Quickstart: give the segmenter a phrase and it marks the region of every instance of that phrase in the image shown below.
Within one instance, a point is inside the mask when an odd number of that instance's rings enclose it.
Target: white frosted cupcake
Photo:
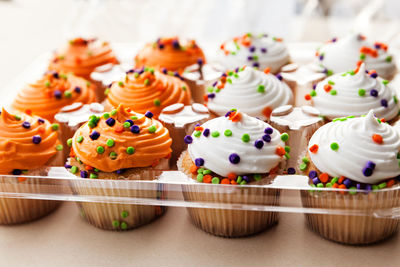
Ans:
[[[388,121],[395,119],[397,117],[399,110],[398,102],[394,90],[388,85],[388,81],[377,76],[375,71],[365,71],[365,64],[361,64],[355,71],[350,71],[333,75],[318,83],[315,89],[310,92],[308,98],[312,100],[313,106],[319,110],[326,119],[331,120],[335,118],[348,116],[352,115],[356,116],[360,116],[367,113],[371,108],[379,118],[383,118]]]
[[[342,215],[326,214],[305,214],[311,228],[324,237],[331,240],[348,244],[364,244],[376,242],[388,237],[398,230],[399,221],[391,218],[378,218],[374,216],[383,211],[398,207],[400,203],[398,183],[400,172],[399,158],[400,142],[400,136],[394,128],[374,117],[371,110],[365,117],[353,118],[344,118],[335,122],[328,123],[317,130],[311,138],[308,147],[308,156],[303,159],[303,164],[309,165],[306,171],[310,179],[310,185],[319,188],[336,188],[344,190],[332,191],[302,191],[303,205],[309,208],[319,208],[337,210],[347,213]]]
[[[277,77],[267,71],[263,72],[250,67],[242,67],[232,71],[228,71],[222,75],[220,79],[208,88],[208,93],[205,97],[209,110],[213,113],[219,116],[223,116],[227,112],[233,108],[237,108],[248,115],[259,118],[265,121],[270,117],[272,110],[280,106],[291,104],[293,100],[293,95],[291,89]]]
[[[284,143],[288,138],[287,134],[281,134],[267,123],[237,111],[232,111],[225,117],[219,117],[208,121],[196,128],[193,134],[185,137],[185,141],[188,145],[188,150],[182,153],[181,157],[178,161],[178,169],[194,180],[187,185],[183,186],[184,199],[188,201],[200,201],[216,203],[236,204],[279,205],[279,190],[267,188],[243,188],[239,185],[252,184],[268,184],[281,171],[282,163],[288,155]],[[189,213],[194,224],[205,231],[215,235],[227,237],[238,237],[257,233],[267,228],[277,222],[277,214],[273,212],[268,212],[220,209],[188,208]],[[231,190],[216,184],[227,185],[236,185]],[[205,187],[199,185],[210,183],[217,185]]]
[[[319,48],[316,54],[317,59],[322,67],[326,69],[328,75],[335,73],[343,72],[353,68],[359,62],[365,62],[367,69],[373,69],[377,71],[378,75],[386,79],[392,79],[396,72],[396,66],[394,63],[393,57],[388,51],[388,45],[378,42],[373,43],[366,40],[365,36],[357,33],[352,33],[340,39],[335,38],[331,41]]]

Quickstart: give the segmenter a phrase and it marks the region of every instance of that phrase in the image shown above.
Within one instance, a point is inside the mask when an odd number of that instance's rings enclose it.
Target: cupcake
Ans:
[[[306,95],[306,99],[311,100],[314,107],[317,108],[326,119],[331,120],[335,118],[353,115],[358,116],[366,114],[371,108],[379,118],[383,118],[387,121],[395,120],[399,111],[398,101],[394,90],[388,85],[388,81],[380,78],[374,70],[366,71],[364,62],[356,70],[332,75],[316,85],[310,94]]]
[[[222,75],[220,79],[207,89],[208,93],[205,97],[207,106],[211,112],[219,116],[223,116],[227,112],[233,108],[237,108],[250,116],[257,117],[263,120],[268,120],[273,109],[283,105],[291,104],[293,100],[293,96],[292,92],[288,86],[279,79],[281,78],[269,73],[269,69],[262,71],[249,67],[241,67],[232,71],[228,71]]]
[[[308,165],[306,172],[310,178],[310,185],[319,188],[334,188],[334,190],[301,190],[303,205],[308,208],[327,209],[327,214],[306,214],[307,221],[311,229],[328,239],[347,244],[367,244],[382,240],[397,232],[399,224],[397,219],[386,217],[379,218],[380,212],[397,208],[400,203],[399,182],[400,168],[399,164],[400,136],[394,128],[374,117],[372,109],[365,117],[351,118],[344,118],[327,124],[318,129],[311,138],[308,147],[308,155],[302,161]]]
[[[75,102],[90,103],[95,101],[95,97],[92,85],[82,78],[77,77],[72,74],[67,74],[63,72],[58,72],[48,71],[42,78],[31,84],[25,85],[18,93],[11,106],[16,110],[29,114],[33,114],[51,121],[53,121],[54,117],[62,108]]]
[[[162,188],[156,184],[154,189],[148,189],[153,184],[136,184],[133,190],[130,181],[115,183],[109,180],[155,180],[162,170],[168,169],[168,161],[171,151],[170,147],[172,142],[167,129],[158,121],[151,118],[151,112],[144,115],[131,111],[121,105],[109,113],[104,113],[101,117],[92,116],[89,121],[79,128],[72,139],[71,154],[66,166],[72,174],[82,178],[105,179],[94,184],[87,184],[84,179],[73,179],[73,189],[76,194],[102,196],[148,198],[159,198],[162,193]],[[88,222],[100,228],[110,230],[128,230],[148,223],[163,214],[164,209],[159,206],[152,206],[87,202],[77,203]]]
[[[316,53],[316,59],[319,63],[326,71],[328,75],[335,73],[341,73],[353,68],[359,62],[363,62],[366,64],[366,68],[371,70],[373,69],[383,78],[389,80],[393,78],[396,72],[396,66],[394,63],[393,56],[387,51],[388,47],[386,44],[378,42],[373,43],[368,41],[365,36],[357,33],[352,33],[341,39],[335,38],[318,49]]]
[[[2,108],[0,119],[0,173],[4,175],[14,175],[10,177],[2,177],[1,191],[13,193],[38,194],[43,193],[42,186],[49,182],[45,179],[24,177],[25,175],[30,176],[46,176],[49,170],[48,166],[53,166],[62,165],[60,152],[63,148],[58,139],[57,128],[46,120],[35,116],[30,116],[26,114],[12,115]],[[19,198],[2,198],[0,200],[0,224],[14,224],[23,223],[35,220],[47,215],[57,208],[60,203],[56,201],[27,199]]]
[[[194,201],[224,204],[255,205],[267,205],[271,206],[279,204],[279,190],[266,187],[244,187],[240,185],[268,185],[276,175],[281,172],[281,165],[287,155],[284,142],[289,138],[287,134],[281,134],[267,123],[237,111],[231,111],[224,117],[219,117],[208,121],[200,126],[196,127],[194,133],[185,137],[185,141],[188,145],[188,150],[183,152],[178,162],[178,169],[190,178],[189,183],[183,186],[184,200],[189,201]],[[278,221],[277,213],[273,212],[223,209],[199,208],[188,208],[189,215],[196,226],[207,232],[218,236],[229,237],[237,237],[251,235],[264,230]],[[200,186],[207,183],[215,184],[208,186]],[[225,185],[233,185],[229,189]]]
[[[187,84],[180,79],[176,77],[165,74],[151,68],[145,68],[129,70],[124,80],[117,82],[115,82],[106,90],[107,98],[105,102],[105,108],[108,111],[121,104],[143,114],[149,110],[157,119],[163,108],[164,108],[172,104],[181,103],[187,105],[191,103],[191,95],[189,90]]]
[[[135,57],[135,67],[139,68],[147,66],[149,67],[153,67],[161,71],[166,70],[182,74],[187,67],[196,64],[202,65],[205,61],[205,57],[201,48],[196,44],[195,40],[183,40],[176,37],[170,38],[160,38],[155,42],[146,44],[138,53]]]
[[[289,63],[290,59],[288,50],[282,39],[264,34],[256,35],[248,33],[238,37],[236,37],[224,43],[220,47],[220,52],[218,58],[218,64],[222,66],[222,71],[229,69],[233,69],[245,65],[256,67],[262,70],[268,67],[272,73],[276,74],[280,71],[281,67]]]

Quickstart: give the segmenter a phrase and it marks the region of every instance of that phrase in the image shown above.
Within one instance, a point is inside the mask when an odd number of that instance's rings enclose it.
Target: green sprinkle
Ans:
[[[182,90],[185,91],[187,90],[187,87],[186,86],[182,86]]]
[[[214,89],[214,87],[208,87],[207,90],[209,93],[213,93]]]
[[[89,87],[91,86],[91,83],[88,81],[86,81],[86,86]]]
[[[59,74],[59,76],[65,80],[69,79],[68,78],[68,76],[64,74]]]
[[[319,188],[323,188],[324,186],[324,184],[322,183],[318,183],[317,186]]]
[[[160,106],[161,105],[161,101],[159,99],[155,99],[153,102],[154,105],[156,106]]]
[[[260,93],[264,93],[265,91],[265,86],[263,85],[258,85],[257,91]]]
[[[232,136],[232,131],[228,129],[224,131],[224,135],[228,137]]]
[[[126,230],[128,227],[127,223],[125,222],[121,222],[120,227],[122,230]]]
[[[198,173],[202,173],[205,169],[203,168],[199,168],[197,171]]]
[[[333,85],[334,85],[336,84],[332,81],[330,80],[329,79],[328,84]]]
[[[366,56],[364,53],[361,53],[360,56],[360,60],[365,60]]]
[[[327,76],[331,76],[333,73],[333,71],[331,70],[327,70]]]
[[[228,83],[232,84],[232,81],[229,77],[227,80]]]
[[[291,158],[289,154],[286,152],[285,155],[284,155],[286,159],[290,159]]]
[[[337,91],[335,90],[331,90],[330,93],[332,95],[336,95],[337,93]]]
[[[129,212],[127,211],[122,211],[121,214],[122,219],[123,218],[127,218],[129,216]]]
[[[50,81],[47,81],[44,83],[45,87],[50,87],[51,84]]]
[[[211,170],[205,170],[201,173],[204,175],[211,174]]]
[[[58,151],[62,151],[63,149],[63,145],[60,144],[56,146],[56,150]]]
[[[83,136],[78,136],[76,140],[78,143],[81,143],[83,140],[84,139]]]
[[[284,148],[287,153],[290,153],[291,149],[290,146],[285,146],[285,148]]]
[[[338,177],[333,177],[330,183],[333,184],[337,183],[338,179]]]
[[[108,113],[104,113],[103,116],[104,119],[106,119],[110,117],[110,114]]]
[[[84,164],[83,163],[79,158],[79,157],[74,158],[76,159],[76,162],[77,160],[80,164]]]
[[[124,86],[124,83],[121,81],[119,81],[118,84],[121,88],[122,87]]]
[[[387,56],[385,59],[385,61],[390,63],[392,60],[392,56]]]
[[[398,100],[396,96],[393,96],[394,103],[396,103],[397,105],[398,101]]]
[[[96,168],[94,168],[95,173],[96,172],[100,172],[100,170]]]
[[[359,96],[365,96],[365,92],[366,93],[365,89],[359,89],[358,92]]]
[[[193,135],[196,137],[200,137],[201,135],[201,131],[195,131]]]
[[[72,93],[68,91],[66,91],[65,90],[64,95],[66,98],[71,98],[72,97]]]
[[[155,133],[157,129],[155,125],[151,125],[153,126],[150,126],[148,130],[150,134],[151,133]]]
[[[307,164],[306,163],[302,163],[299,165],[299,168],[301,171],[305,171],[307,168]]]
[[[282,135],[281,133],[281,139],[284,143],[285,142],[289,139],[289,135],[287,133],[283,133]]]
[[[130,146],[131,147],[127,147],[126,151],[128,155],[129,153],[130,155],[134,153],[135,151],[135,149],[134,148]]]
[[[134,77],[136,78],[140,76],[139,75],[138,73],[134,73]]]
[[[113,147],[115,143],[113,139],[109,139],[106,141],[106,145],[109,147]]]
[[[220,133],[217,131],[215,131],[211,133],[211,136],[216,138],[220,136]]]
[[[124,128],[128,128],[132,125],[128,122],[124,122],[123,125]]]
[[[14,115],[14,117],[17,121],[21,120],[21,117],[18,115]]]
[[[240,185],[244,185],[248,183],[244,180],[240,182]]]
[[[113,220],[112,223],[112,225],[114,228],[118,228],[120,226],[120,222],[117,220]]]
[[[353,195],[357,193],[357,188],[353,186],[354,187],[350,187],[349,190],[349,194]]]
[[[74,166],[72,166],[70,170],[71,173],[76,174],[78,171],[78,167]]]
[[[72,146],[72,138],[69,138],[67,141],[67,146],[70,147]]]
[[[311,98],[312,97],[315,97],[317,94],[315,90],[312,90],[310,93]]]
[[[261,174],[254,174],[253,177],[255,181],[260,181],[262,177]]]
[[[353,76],[354,74],[355,76],[355,71],[353,70],[349,71],[348,73]]]
[[[92,120],[91,119],[88,123],[89,128],[93,128],[97,126],[96,122],[95,122]]]
[[[330,146],[332,150],[336,151],[340,148],[339,147],[338,143],[334,142],[333,143],[332,142]]]
[[[372,188],[374,191],[379,189],[380,188],[376,185],[372,185]]]
[[[133,120],[137,120],[139,118],[136,116],[131,116],[130,118]]]
[[[98,174],[94,173],[91,173],[89,177],[89,178],[94,179],[98,178]]]
[[[213,184],[219,184],[220,183],[220,179],[217,177],[213,177],[211,181]]]
[[[302,160],[303,163],[307,164],[311,161],[306,157],[303,157]]]
[[[384,80],[381,82],[385,85],[386,85],[390,82],[388,80]]]
[[[250,135],[246,133],[247,134],[243,134],[241,138],[243,142],[247,142],[246,143],[250,141]]]
[[[110,90],[111,89],[107,88],[104,90],[104,95],[107,96],[109,94]]]
[[[99,154],[103,154],[105,150],[103,146],[98,146],[96,149],[97,153]]]
[[[57,131],[59,128],[59,124],[55,123],[51,125],[51,127],[53,131]]]
[[[149,79],[145,79],[144,83],[146,86],[150,84],[150,83]]]
[[[327,183],[325,186],[325,187],[330,188],[332,187],[332,184],[331,183]]]
[[[385,182],[381,183],[378,185],[379,190],[380,189],[382,189],[386,187],[387,185],[387,183]]]
[[[204,175],[202,174],[198,174],[197,177],[197,181],[199,182],[203,182],[203,179]]]
[[[243,178],[241,177],[243,176],[238,176],[236,181],[239,185],[241,183]]]
[[[113,110],[110,112],[111,116],[115,116],[117,114],[117,110],[113,109],[115,110]]]
[[[117,153],[112,151],[112,152],[109,153],[109,157],[112,159],[116,159],[117,157]]]

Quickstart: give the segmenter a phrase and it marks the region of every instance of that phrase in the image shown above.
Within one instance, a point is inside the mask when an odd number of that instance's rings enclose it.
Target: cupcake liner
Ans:
[[[265,230],[278,222],[278,212],[272,212],[243,210],[200,208],[187,208],[190,217],[193,223],[199,228],[213,235],[224,237],[241,237],[255,234]],[[183,196],[186,201],[232,204],[241,205],[260,205],[279,206],[280,189],[262,188],[243,188],[239,186],[230,186],[229,190],[224,186],[205,186],[195,182],[192,184],[182,185]],[[190,177],[191,175],[182,163],[184,155],[188,152],[183,152],[178,161],[178,169]]]
[[[91,202],[76,202],[83,216],[89,223],[99,228],[107,230],[115,230],[120,231],[133,229],[145,224],[149,223],[162,215],[166,211],[166,207],[160,206],[126,204]],[[164,192],[164,188],[162,184],[137,184],[138,189],[131,189],[129,181],[100,179],[93,181],[87,181],[86,179],[78,178],[71,182],[74,194],[85,196],[112,197],[131,198],[138,198],[161,199],[165,198]],[[154,180],[161,172],[154,169],[148,168],[135,174],[131,174],[124,179],[135,180]]]
[[[30,222],[36,220],[49,214],[59,206],[61,202],[52,200],[40,200],[17,198],[6,198],[0,197],[0,224],[5,225],[17,224]],[[38,178],[24,178],[22,174],[20,177],[1,177],[0,190],[2,192],[6,192],[18,194],[18,193],[39,194],[44,193],[47,180]],[[49,170],[45,167],[35,170],[29,171],[28,175],[32,176],[33,175],[45,176]]]

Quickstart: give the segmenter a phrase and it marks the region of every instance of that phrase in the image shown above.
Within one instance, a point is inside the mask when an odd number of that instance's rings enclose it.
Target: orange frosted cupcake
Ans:
[[[90,103],[95,101],[95,97],[93,87],[89,82],[72,74],[68,74],[55,72],[47,72],[41,79],[31,84],[28,84],[20,90],[12,105],[14,109],[31,114],[33,114],[52,121],[54,117],[60,110],[62,108],[75,102]]]
[[[115,82],[106,90],[107,98],[105,104],[106,110],[110,110],[120,104],[123,104],[127,107],[131,108],[140,113],[145,113],[149,110],[157,119],[163,108],[164,108],[172,104],[181,103],[187,105],[191,103],[191,95],[189,90],[187,84],[180,79],[176,77],[162,73],[151,68],[145,68],[130,70],[123,81]]]
[[[18,176],[18,178],[14,177],[2,177],[0,185],[0,190],[4,192],[21,193],[41,193],[40,184],[45,181],[38,179],[31,179],[23,177],[22,175],[38,175],[43,176],[47,175],[48,169],[46,166],[57,165],[61,165],[60,159],[62,158],[61,151],[63,149],[58,139],[57,129],[56,125],[52,125],[47,121],[35,116],[30,116],[26,114],[16,115],[12,115],[2,108],[0,119],[0,174]],[[55,209],[60,204],[56,201],[34,200],[11,198],[0,198],[0,224],[13,224],[26,222],[34,220],[46,215]]]
[[[109,113],[105,113],[100,117],[92,116],[88,122],[78,129],[71,141],[71,153],[67,167],[71,173],[82,178],[116,180],[114,179],[133,180],[152,180],[156,179],[161,170],[168,169],[168,162],[171,152],[171,145],[172,141],[166,128],[158,121],[153,119],[148,115],[143,115],[132,111],[121,106]],[[82,210],[88,222],[100,228],[112,230],[125,230],[134,228],[149,222],[162,214],[164,210],[158,206],[149,206],[103,203],[79,203]],[[74,190],[80,195],[114,196],[121,197],[125,196],[147,198],[158,198],[163,191],[156,185],[154,190],[129,189],[128,181],[125,189],[123,184],[119,183],[118,188],[111,192],[107,189],[111,186],[85,186],[85,180],[79,179],[74,182]]]
[[[91,73],[97,68],[109,64],[119,64],[108,42],[101,41],[96,39],[90,39],[77,38],[70,40],[67,45],[57,50],[54,54],[53,58],[50,63],[49,68],[50,70],[71,72],[78,76],[80,76],[89,79]]]
[[[145,66],[149,66],[157,68],[160,70],[165,69],[169,71],[176,71],[181,74],[184,72],[185,68],[197,63],[201,66],[205,61],[205,57],[201,48],[196,44],[195,40],[187,40],[183,41],[176,37],[171,38],[160,38],[155,42],[146,44],[135,57],[135,64],[137,68]]]

